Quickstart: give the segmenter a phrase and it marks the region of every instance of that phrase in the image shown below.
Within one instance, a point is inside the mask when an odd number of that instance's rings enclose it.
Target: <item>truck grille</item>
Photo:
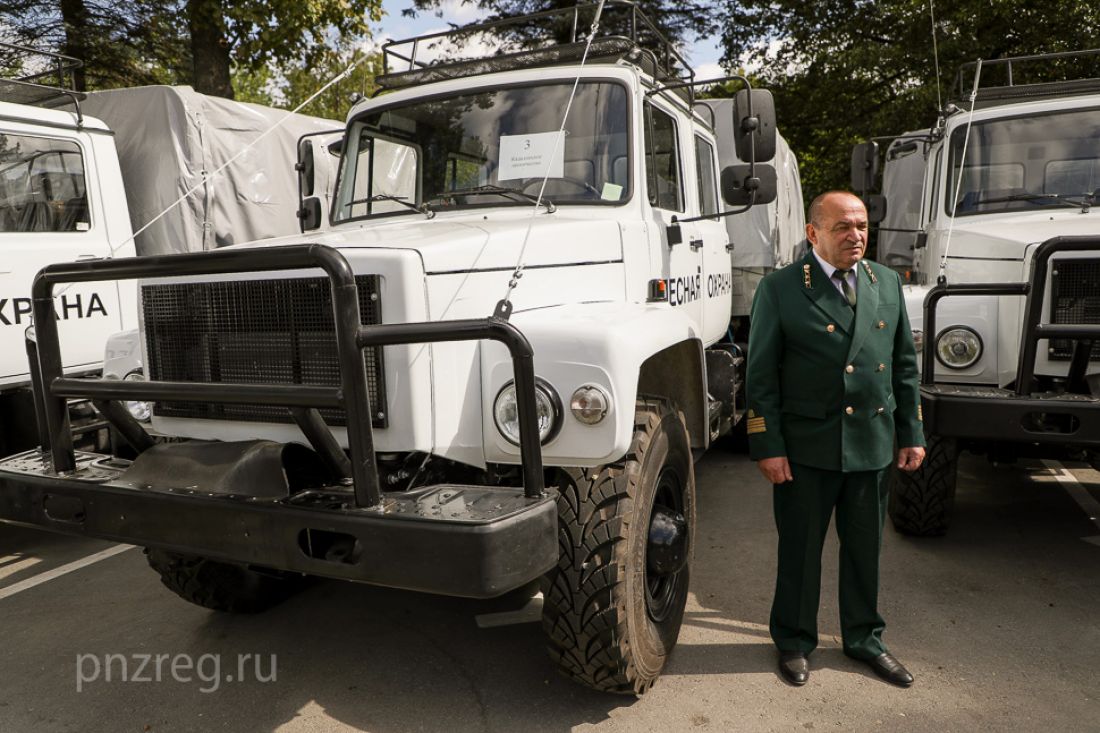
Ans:
[[[328,278],[306,278],[146,285],[141,289],[149,374],[152,380],[206,383],[293,384],[339,387],[340,379]],[[294,422],[287,407],[166,401],[155,404],[154,411],[157,416],[260,422],[287,423]],[[386,426],[382,347],[363,349],[374,427]],[[378,275],[356,276],[361,322],[365,325],[381,323]],[[340,409],[321,409],[321,414],[329,425],[346,425],[346,413]]]
[[[1051,286],[1051,304],[1050,322],[1060,324],[1100,324],[1100,260],[1058,260],[1052,265]],[[1052,360],[1065,361],[1071,358],[1074,341],[1062,339],[1051,339],[1049,355]],[[1091,360],[1100,360],[1100,342],[1095,342],[1090,354]]]

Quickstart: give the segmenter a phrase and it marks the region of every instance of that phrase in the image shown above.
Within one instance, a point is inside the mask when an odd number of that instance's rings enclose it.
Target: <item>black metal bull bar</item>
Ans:
[[[1065,433],[1044,433],[1020,427],[1030,413],[1057,412],[1072,417],[1076,426],[1072,439],[1074,443],[1100,444],[1100,400],[1076,393],[1087,393],[1085,378],[1093,343],[1100,340],[1100,324],[1041,323],[1051,257],[1057,253],[1089,251],[1100,252],[1100,236],[1064,236],[1047,239],[1035,250],[1028,282],[948,285],[941,283],[929,291],[924,302],[924,324],[925,342],[922,355],[921,391],[925,409],[925,420],[939,433],[952,436],[1026,440],[1038,442],[1059,442],[1069,438]],[[1015,386],[1012,390],[937,384],[935,380],[936,316],[938,302],[947,296],[1026,296],[1025,313],[1017,365]],[[1039,341],[1046,339],[1067,339],[1074,343],[1066,384],[1068,395],[1033,394]],[[974,410],[980,405],[989,406],[991,411]]]
[[[519,329],[499,317],[401,324],[362,325],[353,270],[338,249],[314,243],[273,247],[54,264],[40,270],[32,287],[36,343],[28,339],[27,348],[33,378],[42,449],[49,452],[55,474],[64,475],[77,469],[66,398],[91,398],[113,425],[139,452],[153,444],[152,439],[119,403],[125,400],[182,400],[278,406],[290,409],[303,433],[327,464],[352,481],[357,507],[381,507],[382,495],[375,457],[368,384],[362,349],[369,346],[493,339],[507,346],[512,359],[517,395],[524,494],[528,498],[539,498],[545,489],[537,421],[532,347]],[[63,371],[53,297],[53,286],[62,283],[275,271],[320,267],[330,281],[340,387],[296,385],[218,384],[65,378]],[[324,407],[343,408],[347,414],[347,434],[350,459],[342,453],[317,410]]]

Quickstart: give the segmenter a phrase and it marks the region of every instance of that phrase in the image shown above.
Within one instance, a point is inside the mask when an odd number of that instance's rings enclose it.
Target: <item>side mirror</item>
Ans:
[[[733,124],[735,147],[738,158],[742,161],[764,162],[773,159],[776,153],[777,137],[774,101],[770,91],[755,89],[751,90],[752,117],[749,116],[750,89],[743,89],[734,96],[733,111]],[[755,146],[755,158],[752,154]]]
[[[306,197],[313,196],[315,187],[315,165],[313,144],[311,140],[306,139],[299,142],[297,154],[297,161],[295,168],[298,173],[299,181],[300,195]]]
[[[682,230],[679,223],[675,222],[666,227],[666,238],[668,247],[670,248],[683,242]]]
[[[852,189],[861,193],[873,190],[878,170],[878,144],[872,141],[855,145],[852,150],[850,171]]]
[[[777,173],[771,165],[757,163],[755,167],[755,177],[750,177],[750,166],[746,164],[728,166],[723,169],[721,175],[721,192],[726,203],[732,206],[746,206],[750,204],[766,204],[775,201],[777,196]],[[755,190],[755,199],[752,197]]]
[[[861,197],[862,200],[867,210],[869,223],[874,224],[879,224],[885,219],[887,211],[887,201],[886,197],[880,194],[868,194]]]
[[[321,225],[322,221],[322,211],[320,199],[313,196],[303,199],[301,207],[298,211],[298,216],[300,220],[300,229],[303,233],[307,231],[318,229]]]

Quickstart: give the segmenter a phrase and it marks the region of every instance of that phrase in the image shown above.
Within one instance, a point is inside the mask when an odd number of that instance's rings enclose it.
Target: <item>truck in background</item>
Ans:
[[[34,349],[44,377],[38,404],[48,427],[40,448],[0,460],[0,520],[139,544],[167,587],[190,602],[222,611],[257,611],[276,603],[313,575],[464,597],[495,597],[540,580],[548,652],[562,674],[598,690],[641,695],[656,681],[675,645],[688,596],[696,511],[694,460],[741,419],[742,357],[730,335],[748,307],[733,305],[739,241],[723,220],[758,213],[778,196],[775,119],[770,96],[744,78],[731,106],[719,111],[695,104],[696,82],[682,57],[632,2],[611,1],[511,19],[514,28],[574,28],[572,40],[550,40],[490,57],[424,62],[417,52],[464,33],[508,30],[499,22],[387,43],[383,94],[356,104],[349,112],[329,227],[315,232],[325,205],[310,195],[298,207],[310,230],[300,235],[169,257],[49,266],[36,281],[39,334]],[[67,282],[140,279],[140,346],[146,381],[64,378],[56,367],[59,343],[47,296]],[[59,400],[90,395],[138,455],[131,461],[72,450]],[[799,230],[802,204],[790,201],[760,217],[768,232]],[[137,399],[153,402],[146,423],[120,405]],[[740,161],[719,168],[719,153],[734,147]],[[600,27],[585,41],[575,29]],[[311,188],[303,161],[303,191]]]
[[[937,535],[947,531],[954,503],[958,454],[966,449],[1005,463],[1027,457],[1081,460],[1100,466],[1100,208],[1100,80],[1072,72],[1096,60],[1100,50],[999,59],[965,66],[958,73],[958,99],[943,112],[932,129],[902,134],[887,147],[883,193],[889,205],[880,238],[880,260],[910,276],[905,299],[922,357],[922,408],[929,453],[922,468],[913,474],[893,472],[889,513],[898,530],[915,535]],[[853,189],[870,191],[878,158],[875,144],[864,143],[853,150]],[[1048,82],[1054,72],[1065,78]]]
[[[32,320],[31,283],[36,273],[49,263],[208,250],[231,243],[288,234],[300,230],[295,205],[298,196],[293,169],[299,136],[339,128],[338,123],[296,114],[233,165],[211,178],[206,177],[284,116],[287,112],[200,95],[187,87],[149,87],[77,94],[71,88],[71,74],[79,60],[6,45],[29,65],[46,68],[0,80],[0,270],[0,454],[23,450],[38,443],[23,336]],[[104,359],[104,345],[112,334],[137,328],[136,300],[132,284],[105,282],[73,285],[56,294],[59,324],[65,343],[62,358],[65,373],[98,374]],[[105,449],[105,423],[85,401],[74,402],[74,428],[86,444]],[[199,182],[200,189],[134,239],[133,234]],[[330,189],[333,166],[318,164],[319,195]],[[115,338],[111,352],[125,351],[132,337]]]

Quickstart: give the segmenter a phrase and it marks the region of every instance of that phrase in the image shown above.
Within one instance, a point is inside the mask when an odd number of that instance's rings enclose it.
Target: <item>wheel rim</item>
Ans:
[[[679,583],[686,562],[687,526],[683,519],[683,483],[678,473],[674,468],[666,466],[661,472],[646,527],[648,531],[646,560],[645,589],[647,611],[653,622],[660,623],[669,617],[677,604]],[[661,549],[654,545],[655,524],[660,524],[671,519],[681,525],[680,535],[671,539],[664,536]],[[680,545],[682,559],[671,572],[667,562],[651,562],[652,556],[659,552],[663,555],[668,555],[668,545]]]

